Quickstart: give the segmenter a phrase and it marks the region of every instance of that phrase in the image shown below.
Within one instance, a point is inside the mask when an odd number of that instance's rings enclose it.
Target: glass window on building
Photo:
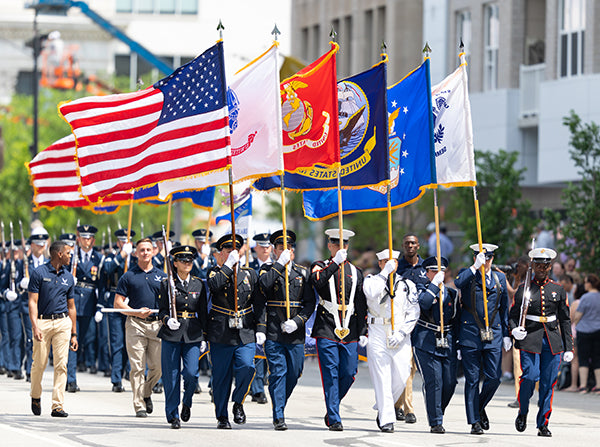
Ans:
[[[494,3],[485,5],[484,14],[485,19],[484,24],[484,34],[485,38],[484,51],[484,90],[495,90],[497,87],[498,61],[499,35],[499,9],[498,4]]]
[[[467,10],[457,11],[456,34],[456,40],[457,48],[461,41],[462,41],[464,45],[464,50],[467,61],[469,61],[471,48],[472,31],[471,26],[471,12]]]
[[[122,12],[126,13],[128,12],[132,12],[133,4],[133,0],[116,0],[116,11],[118,12]]]
[[[583,73],[584,38],[585,32],[586,11],[585,6],[586,0],[561,0],[559,14],[559,69],[560,77],[566,77],[579,75]]]
[[[198,0],[116,0],[116,11],[124,13],[165,14],[198,14]]]

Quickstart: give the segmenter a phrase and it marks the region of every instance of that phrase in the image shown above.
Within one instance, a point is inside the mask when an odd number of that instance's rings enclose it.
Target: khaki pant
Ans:
[[[414,408],[412,403],[413,399],[413,380],[417,369],[413,357],[411,350],[411,356],[410,360],[411,366],[410,376],[406,382],[405,390],[400,397],[395,403],[395,408],[400,408],[404,410],[405,415],[409,413],[414,413]]]
[[[149,322],[135,317],[128,316],[125,324],[126,332],[126,346],[131,368],[130,375],[130,382],[132,389],[134,411],[147,410],[143,399],[151,396],[153,388],[159,380],[161,376],[161,341],[157,336],[159,330],[162,322],[158,321]],[[148,368],[147,377],[145,379],[145,372],[146,364]]]
[[[42,334],[42,341],[38,341],[33,337],[33,346],[31,374],[31,387],[30,396],[37,399],[41,398],[42,390],[42,379],[44,371],[47,365],[50,348],[51,346],[53,350],[54,380],[53,384],[52,403],[52,410],[63,408],[65,390],[67,379],[67,366],[70,340],[71,336],[72,322],[69,316],[54,320],[46,320],[38,319],[37,325]]]

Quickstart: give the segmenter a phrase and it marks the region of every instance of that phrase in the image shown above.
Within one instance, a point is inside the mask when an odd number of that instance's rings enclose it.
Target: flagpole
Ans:
[[[169,198],[168,206],[167,221],[166,229],[167,241],[170,240],[170,225],[171,221],[172,201],[172,196],[173,198],[172,194]],[[168,258],[167,247],[165,244],[164,249],[164,264],[163,268],[166,274],[167,270],[167,264]]]
[[[133,192],[132,194],[129,205],[128,223],[127,232],[127,242],[129,245],[131,238],[131,227],[132,223],[133,203]],[[130,254],[128,254],[126,259],[125,261],[124,272],[125,274],[128,270],[130,259]]]
[[[488,310],[488,304],[486,283],[485,264],[480,267],[482,282],[482,288],[484,309],[485,331],[485,337],[490,337],[489,319]],[[481,225],[479,205],[477,194],[476,186],[473,186],[474,207],[475,207],[476,224],[479,250],[480,253],[483,252],[482,238]]]

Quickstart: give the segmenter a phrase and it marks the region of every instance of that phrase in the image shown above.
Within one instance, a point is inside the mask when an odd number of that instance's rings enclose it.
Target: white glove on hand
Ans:
[[[211,248],[209,244],[203,244],[201,248],[201,252],[202,254],[207,256],[211,254]]]
[[[5,291],[5,299],[6,297],[7,301],[12,302],[16,300],[18,296],[19,295],[15,292],[9,289]]]
[[[476,256],[476,257],[475,261],[473,265],[474,269],[476,270],[480,269],[481,266],[485,264],[485,253],[481,252]]]
[[[563,361],[567,363],[569,363],[573,360],[574,356],[574,355],[573,351],[567,351],[563,353]]]
[[[132,243],[125,243],[122,248],[122,251],[125,252],[126,255],[130,255],[132,253],[133,249]]]
[[[456,351],[457,357],[458,360],[462,360],[461,350],[458,350]]]
[[[290,334],[294,332],[298,329],[298,325],[297,324],[294,320],[290,319],[282,323],[282,332]]]
[[[381,272],[383,276],[389,276],[396,269],[397,265],[397,264],[396,260],[392,259],[391,259],[386,262],[386,263],[384,267]]]
[[[29,278],[27,277],[23,277],[20,282],[20,286],[23,290],[27,290],[29,283]]]
[[[511,331],[511,332],[513,336],[516,340],[522,340],[527,336],[527,332],[524,327],[520,326],[515,328]]]
[[[290,249],[285,249],[280,255],[277,261],[279,264],[284,266],[288,264],[291,258],[291,253]]]
[[[106,300],[107,298],[107,301],[110,297],[110,291],[106,291],[108,292],[105,292],[104,296]]]
[[[256,332],[256,343],[259,345],[263,345],[266,339],[266,335],[264,333],[260,332]]]
[[[172,243],[169,239],[167,242],[166,251],[166,253],[169,253],[173,247]]]
[[[233,250],[229,255],[226,261],[225,260],[225,265],[231,269],[233,269],[233,266],[239,262],[239,253],[237,250]]]
[[[503,337],[503,346],[504,350],[508,352],[511,348],[512,346],[512,342],[510,338],[511,337]]]
[[[438,271],[440,272],[437,272],[432,280],[432,283],[439,288],[441,288],[440,286],[444,284],[445,274],[446,273],[442,271]]]
[[[73,277],[74,281],[74,286],[76,286],[78,281],[76,277]]]
[[[393,348],[397,347],[401,344],[405,337],[405,333],[404,335],[403,333],[398,331],[394,331],[392,335],[388,336],[388,346]]]
[[[345,249],[339,249],[333,259],[334,262],[339,265],[346,261],[347,257],[347,250]]]
[[[200,344],[200,352],[202,353],[206,351],[207,349],[207,342],[203,340]]]
[[[368,343],[368,337],[363,335],[361,335],[360,337],[359,335],[359,339],[358,343],[360,347],[366,347]]]
[[[94,316],[94,319],[96,323],[100,323],[102,321],[103,317],[103,313],[99,310],[97,310]]]
[[[179,321],[173,318],[169,318],[167,322],[167,326],[172,330],[175,331],[179,329],[181,324],[180,323]]]

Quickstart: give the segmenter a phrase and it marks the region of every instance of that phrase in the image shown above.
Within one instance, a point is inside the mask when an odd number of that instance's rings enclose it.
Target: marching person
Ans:
[[[202,344],[206,344],[203,340],[203,332],[206,322],[207,297],[205,287],[201,279],[190,274],[197,251],[194,247],[186,245],[173,248],[169,253],[173,258],[174,275],[172,279],[174,302],[169,294],[169,278],[162,281],[159,294],[159,318],[163,324],[158,334],[162,341],[161,356],[162,378],[165,396],[165,412],[167,420],[173,429],[180,429],[179,406],[181,399],[180,381],[183,375],[183,403],[181,411],[181,420],[186,423],[191,417],[192,398],[198,382],[199,374],[199,360]]]
[[[457,290],[444,286],[445,271],[448,267],[448,259],[441,257],[441,270],[438,272],[437,257],[429,257],[423,261],[422,266],[426,269],[427,279],[426,288],[419,293],[420,316],[416,326],[411,335],[414,354],[420,373],[423,379],[423,391],[428,420],[431,433],[444,434],[445,430],[443,426],[443,415],[454,393],[457,382],[456,335],[460,318],[458,296]],[[440,298],[440,289],[443,294],[443,305],[444,339],[441,338]]]
[[[64,395],[67,378],[67,366],[69,349],[75,352],[78,348],[76,325],[76,312],[74,300],[74,278],[67,268],[71,258],[71,249],[63,241],[56,241],[50,245],[50,261],[33,270],[28,286],[29,296],[29,314],[33,335],[33,360],[31,372],[31,408],[34,415],[41,415],[42,376],[47,364],[50,347],[53,353],[54,383],[52,397],[52,408],[51,417],[67,417],[68,413],[64,412]]]
[[[363,288],[368,308],[367,322],[369,335],[367,349],[369,371],[375,392],[377,415],[376,423],[383,433],[393,433],[396,417],[394,405],[404,390],[411,371],[411,344],[410,335],[419,317],[419,309],[416,286],[412,281],[403,279],[401,275],[394,275],[393,296],[390,295],[390,274],[394,274],[397,268],[398,251],[394,251],[390,260],[388,248],[376,253],[381,271],[376,275],[368,275],[364,280]]]
[[[465,401],[467,420],[471,427],[471,434],[482,434],[489,429],[489,421],[485,409],[499,386],[502,373],[501,368],[501,349],[511,350],[512,344],[509,334],[508,319],[509,303],[505,275],[501,272],[492,271],[491,267],[497,245],[485,243],[480,253],[478,243],[470,246],[474,253],[474,263],[471,267],[461,270],[455,280],[455,284],[461,291],[461,321],[458,339],[465,377]],[[487,295],[487,309],[489,321],[489,331],[485,329],[484,305],[480,266],[485,266],[485,280]],[[479,386],[481,372],[484,377],[483,384],[480,391]]]
[[[243,404],[255,372],[254,359],[256,344],[264,344],[266,328],[264,308],[261,304],[257,273],[252,268],[239,267],[239,251],[244,243],[243,237],[239,235],[226,234],[216,242],[217,256],[217,266],[210,270],[207,282],[212,298],[212,305],[205,330],[210,349],[213,370],[212,386],[215,411],[219,429],[232,429],[228,417],[227,405],[231,395],[234,404],[232,412],[235,424],[244,424],[246,420]],[[235,390],[231,393],[233,375],[235,375]],[[234,268],[237,273],[237,284],[234,285]]]
[[[216,261],[212,253],[211,245],[212,231],[209,231],[208,238],[206,229],[198,229],[192,232],[192,233],[197,251],[197,255],[194,260],[191,275],[206,280],[208,271],[216,265]]]
[[[535,248],[528,253],[532,263],[533,275],[530,285],[530,301],[526,309],[525,326],[520,325],[523,299],[526,285],[522,283],[517,290],[514,304],[510,311],[510,325],[512,334],[515,339],[515,345],[520,351],[521,366],[522,372],[518,397],[519,410],[515,423],[516,431],[523,432],[526,428],[529,403],[537,382],[539,381],[539,398],[536,425],[538,429],[538,436],[552,437],[548,424],[552,409],[552,401],[554,388],[557,378],[561,355],[564,350],[564,362],[570,362],[573,358],[573,341],[571,331],[570,313],[564,289],[557,283],[548,279],[552,261],[556,256],[556,251],[546,248]]]
[[[161,377],[161,341],[157,336],[161,326],[158,315],[151,311],[158,308],[158,298],[161,282],[166,276],[164,271],[152,265],[153,247],[151,238],[142,238],[136,244],[137,265],[133,265],[119,280],[115,294],[114,307],[118,309],[129,310],[139,310],[139,312],[122,312],[128,316],[125,324],[126,334],[126,346],[131,368],[130,377],[130,382],[132,389],[134,410],[137,417],[144,418],[153,412],[152,389]]]
[[[331,256],[328,260],[314,262],[311,267],[310,282],[315,288],[319,296],[319,301],[311,336],[317,339],[316,343],[327,412],[324,420],[330,431],[343,431],[339,409],[341,401],[352,385],[358,368],[358,341],[363,347],[368,343],[366,318],[367,307],[363,289],[363,272],[347,261],[348,240],[355,234],[350,230],[342,230],[342,242],[339,238],[340,234],[339,229],[329,229],[324,232],[328,237],[328,246]],[[344,287],[345,295],[341,297],[341,265],[344,265]]]
[[[267,357],[269,374],[269,392],[272,403],[274,429],[280,432],[287,429],[284,414],[286,404],[294,389],[303,370],[304,360],[305,325],[315,309],[315,294],[308,282],[307,268],[294,263],[296,234],[292,231],[286,229],[288,249],[284,250],[283,230],[279,230],[270,235],[270,242],[273,246],[273,252],[277,259],[275,263],[263,263],[259,275],[259,283],[262,294],[261,298],[266,301],[267,339],[265,343],[265,352]],[[286,287],[289,293],[289,319],[286,314]],[[288,271],[288,282],[286,286],[285,273],[286,267]]]

